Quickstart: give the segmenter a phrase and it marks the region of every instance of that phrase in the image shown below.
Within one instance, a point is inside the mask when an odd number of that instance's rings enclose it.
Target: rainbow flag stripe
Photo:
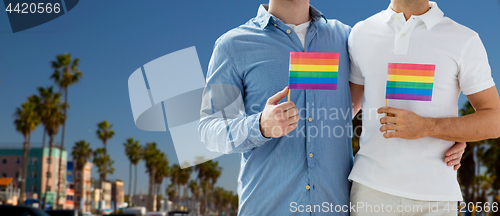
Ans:
[[[291,52],[290,55],[289,82],[289,89],[305,89],[328,90],[336,90],[337,88],[338,69],[339,61],[339,53],[324,53],[302,52]]]
[[[432,101],[432,96],[434,79],[435,65],[421,64],[388,63],[388,74],[386,90],[386,99],[410,100],[423,101]]]

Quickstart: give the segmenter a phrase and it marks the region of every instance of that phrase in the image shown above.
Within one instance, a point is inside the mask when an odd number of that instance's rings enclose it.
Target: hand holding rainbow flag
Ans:
[[[432,99],[433,85],[434,81],[435,65],[423,64],[388,63],[388,75],[386,89],[386,108],[388,105],[388,99],[404,100],[427,101],[431,101]]]

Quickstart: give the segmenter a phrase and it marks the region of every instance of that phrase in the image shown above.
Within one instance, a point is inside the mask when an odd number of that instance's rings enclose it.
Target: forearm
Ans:
[[[500,112],[496,109],[477,110],[474,114],[465,115],[461,117],[441,118],[425,118],[429,126],[427,133],[427,136],[429,136],[441,139],[459,142],[471,142],[500,137]]]
[[[244,153],[262,145],[270,139],[266,138],[261,135],[259,125],[260,113],[248,116],[242,116],[230,119],[216,116],[207,117],[201,120],[199,126],[199,132],[201,140],[207,149],[211,151],[227,154],[236,153]]]

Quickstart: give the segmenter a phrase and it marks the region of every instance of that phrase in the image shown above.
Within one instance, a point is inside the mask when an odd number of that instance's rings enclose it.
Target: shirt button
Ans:
[[[276,21],[276,20],[273,16],[273,20]]]
[[[405,35],[405,33],[401,33],[401,36],[404,37]]]
[[[311,159],[313,157],[313,153],[310,153],[309,156]]]
[[[312,120],[314,119],[310,117],[308,120],[310,122],[314,121]]]
[[[400,20],[400,18],[398,17],[394,18],[397,20]]]
[[[290,34],[292,32],[290,31],[292,30],[288,29],[287,28],[286,33]]]
[[[309,190],[310,188],[310,186],[308,185],[306,185],[306,189]]]
[[[274,24],[275,28],[277,25],[278,24]]]

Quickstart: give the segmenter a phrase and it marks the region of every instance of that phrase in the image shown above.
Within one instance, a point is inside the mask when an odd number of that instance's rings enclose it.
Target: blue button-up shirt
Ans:
[[[347,178],[353,164],[351,141],[352,128],[351,123],[352,109],[348,82],[349,72],[349,59],[347,47],[347,39],[351,28],[336,20],[328,20],[318,11],[311,6],[310,11],[312,19],[306,35],[305,51],[296,33],[277,18],[267,12],[267,5],[261,5],[255,18],[221,36],[216,42],[206,77],[207,85],[203,96],[202,116],[199,126],[200,137],[209,150],[225,153],[241,153],[241,168],[238,181],[239,215],[311,215],[323,215],[326,210],[328,215],[348,215],[350,184]],[[290,52],[328,52],[339,53],[338,90],[291,90],[291,99],[299,110],[300,118],[297,128],[285,137],[279,138],[266,138],[262,136],[259,126],[260,115],[265,106],[267,99],[288,85],[289,63]]]

